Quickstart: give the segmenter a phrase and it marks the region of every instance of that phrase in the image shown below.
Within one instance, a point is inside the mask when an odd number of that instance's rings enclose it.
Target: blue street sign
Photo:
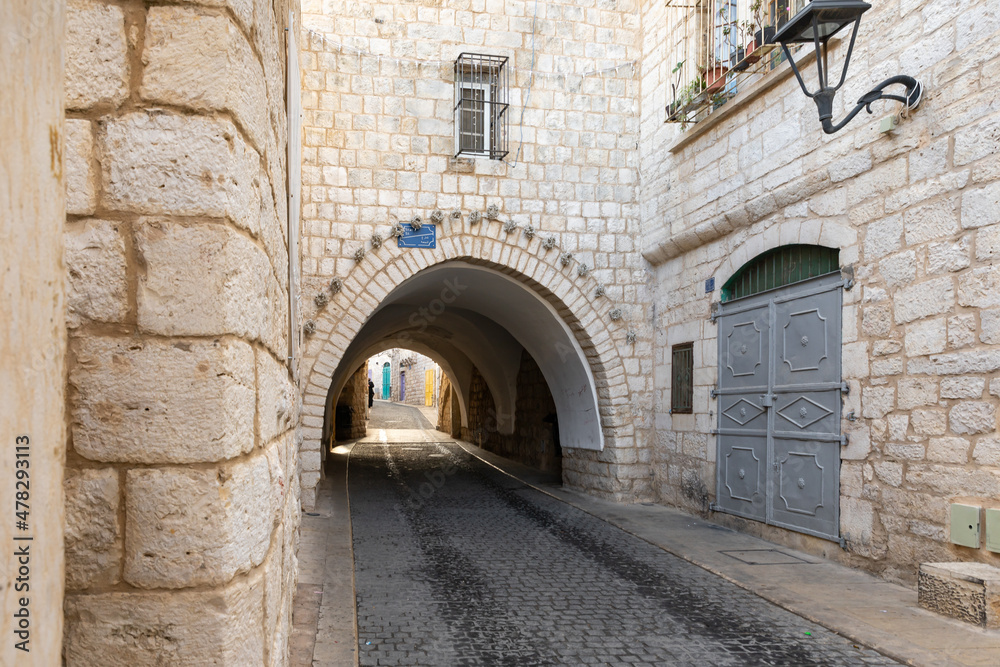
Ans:
[[[414,231],[409,224],[403,224],[403,235],[397,238],[397,245],[401,248],[424,248],[431,249],[436,248],[436,225],[432,224],[423,224],[419,230]]]

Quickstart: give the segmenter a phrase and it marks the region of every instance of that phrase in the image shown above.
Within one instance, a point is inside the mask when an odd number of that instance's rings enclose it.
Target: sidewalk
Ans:
[[[1000,666],[1000,632],[985,630],[923,610],[918,606],[916,591],[878,579],[872,575],[731,530],[665,506],[621,505],[562,488],[551,476],[490,453],[464,441],[456,441],[471,454],[536,489],[561,500],[723,578],[783,608],[904,663],[924,666]]]

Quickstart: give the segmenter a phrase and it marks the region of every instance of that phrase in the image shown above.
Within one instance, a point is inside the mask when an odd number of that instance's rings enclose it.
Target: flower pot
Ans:
[[[754,37],[754,43],[759,46],[773,44],[776,32],[776,28],[773,26],[766,26],[761,30],[756,30]]]
[[[709,96],[721,90],[724,86],[726,82],[726,76],[729,69],[721,65],[716,65],[705,70],[706,92]]]
[[[760,44],[760,43],[755,40],[751,40],[747,45],[745,49],[745,56],[742,61],[747,64],[747,68],[751,64],[758,62],[761,58],[761,54],[756,52]],[[742,68],[746,70],[746,67]]]

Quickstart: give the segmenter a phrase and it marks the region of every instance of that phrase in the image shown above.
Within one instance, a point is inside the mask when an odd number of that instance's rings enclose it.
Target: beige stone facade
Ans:
[[[622,365],[616,388],[602,386],[608,367],[603,351],[587,358],[601,376],[599,393],[614,408],[601,414],[603,431],[615,441],[600,452],[565,448],[564,482],[628,501],[650,498],[708,514],[716,495],[716,423],[717,339],[710,312],[721,291],[704,292],[708,277],[720,286],[760,253],[791,243],[834,247],[854,287],[843,294],[842,364],[850,392],[844,399],[842,430],[851,443],[841,451],[840,530],[844,546],[714,512],[718,520],[912,583],[919,560],[998,560],[992,552],[955,547],[949,542],[948,505],[956,500],[994,507],[1000,494],[996,440],[995,335],[991,230],[996,220],[994,102],[998,18],[989,2],[946,3],[915,0],[883,3],[865,15],[848,79],[835,111],[887,76],[903,72],[920,78],[927,90],[922,105],[889,134],[878,132],[879,119],[898,110],[884,102],[837,134],[826,137],[786,64],[763,76],[707,120],[684,128],[663,123],[672,71],[663,3],[546,3],[535,17],[530,4],[334,7],[307,2],[303,22],[309,53],[304,59],[304,285],[320,293],[336,282],[330,305],[307,312],[319,334],[307,346],[306,413],[316,417],[338,357],[379,302],[418,270],[451,259],[489,263],[532,285],[519,269],[523,252],[578,289],[579,299],[540,283],[569,321],[597,317]],[[503,161],[454,159],[453,61],[463,51],[508,56],[511,69],[511,154]],[[691,415],[669,414],[671,345],[695,342],[694,409]],[[390,235],[393,225],[442,212],[436,251],[398,251]],[[549,233],[556,238],[550,250],[539,241]],[[307,428],[304,447],[319,440]],[[494,203],[496,221],[484,215]]]
[[[996,80],[1000,65],[1000,16],[994,2],[955,2],[878,2],[864,17],[845,89],[839,93],[835,119],[844,115],[844,106],[887,76],[903,73],[919,78],[927,88],[921,106],[892,133],[879,133],[879,119],[897,111],[898,104],[877,105],[874,117],[863,114],[836,135],[823,135],[814,109],[784,65],[707,120],[685,130],[661,122],[669,75],[662,33],[645,32],[640,170],[643,177],[641,248],[656,270],[656,334],[657,434],[654,457],[657,493],[663,501],[704,512],[715,494],[716,440],[710,434],[720,402],[709,395],[717,380],[716,326],[708,317],[721,292],[705,293],[704,280],[714,277],[719,286],[758,254],[789,243],[813,244],[840,249],[840,264],[853,270],[854,288],[843,293],[843,376],[851,390],[844,400],[842,430],[851,440],[841,451],[840,512],[844,551],[829,543],[717,514],[724,521],[912,584],[920,561],[978,560],[1000,565],[997,554],[950,545],[948,506],[955,501],[996,508],[1000,502],[1000,472],[996,450],[997,368],[993,238],[998,218]],[[695,407],[693,415],[669,415],[671,344],[695,341]],[[662,3],[642,3],[642,25],[655,27],[664,19]]]
[[[612,444],[602,452],[571,450],[564,465],[568,483],[621,497],[649,496],[648,466],[641,460],[651,441],[653,385],[648,328],[648,271],[636,245],[638,226],[638,14],[633,4],[545,3],[534,20],[531,3],[427,6],[392,3],[336,7],[320,2],[303,3],[303,96],[304,120],[303,177],[303,292],[330,293],[329,305],[307,309],[305,316],[315,320],[316,332],[305,350],[304,448],[319,447],[320,425],[331,377],[345,348],[381,298],[418,270],[450,260],[471,261],[505,271],[526,285],[535,285],[577,334],[594,370],[601,407],[602,430]],[[505,161],[454,158],[454,58],[465,50],[508,56],[511,80],[510,153]],[[401,252],[390,237],[392,227],[418,216],[433,221],[439,213],[437,250]],[[313,481],[303,478],[304,498]],[[617,310],[620,319],[610,320],[607,313]],[[627,342],[633,329],[639,342]]]

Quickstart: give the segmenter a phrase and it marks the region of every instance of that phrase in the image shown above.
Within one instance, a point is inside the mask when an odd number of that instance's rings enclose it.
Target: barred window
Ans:
[[[500,160],[508,154],[509,92],[506,57],[478,54],[462,53],[455,62],[455,156],[484,157]]]
[[[671,414],[691,414],[693,410],[693,343],[689,342],[672,346],[671,389]]]

